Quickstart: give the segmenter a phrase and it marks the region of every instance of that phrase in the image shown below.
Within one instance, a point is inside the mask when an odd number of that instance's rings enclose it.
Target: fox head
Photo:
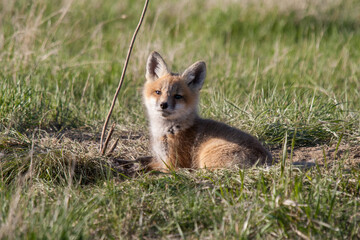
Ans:
[[[170,120],[183,119],[192,114],[197,114],[197,108],[200,88],[201,89],[205,79],[206,73],[206,63],[200,61],[196,62],[189,67],[181,74],[177,74],[170,72],[165,62],[158,52],[152,52],[148,58],[146,66],[146,81],[143,92],[145,105],[148,111],[150,117],[154,116]]]

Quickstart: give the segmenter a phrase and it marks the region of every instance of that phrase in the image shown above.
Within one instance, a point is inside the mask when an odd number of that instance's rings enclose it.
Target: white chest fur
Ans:
[[[168,133],[169,126],[168,122],[164,121],[159,121],[159,119],[153,119],[153,122],[151,118],[150,117],[150,131],[151,137],[152,151],[157,160],[163,164],[167,162],[168,156],[168,148],[166,140],[166,136]]]

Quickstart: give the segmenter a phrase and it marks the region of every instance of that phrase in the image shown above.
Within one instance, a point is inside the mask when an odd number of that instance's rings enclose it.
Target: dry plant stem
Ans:
[[[119,139],[120,138],[117,138],[113,145],[111,147],[108,153],[107,154],[107,155],[111,155],[115,149],[118,143]]]
[[[109,131],[106,139],[104,145],[103,149],[101,150],[101,154],[104,155],[107,147],[112,135],[115,128],[115,123],[113,123]]]
[[[131,53],[137,34],[140,28],[144,18],[147,8],[148,4],[150,0],[146,0],[144,6],[140,19],[134,33],[131,41],[130,44],[127,55],[124,65],[121,77],[119,83],[119,84],[113,99],[112,104],[109,111],[103,127],[100,142],[100,151],[103,155],[104,154],[106,150],[106,145],[103,145],[103,140],[107,126],[108,123],[114,107],[115,103],[123,82],[127,67]]]

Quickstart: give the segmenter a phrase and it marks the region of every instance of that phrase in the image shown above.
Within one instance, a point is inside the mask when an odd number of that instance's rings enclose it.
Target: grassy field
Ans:
[[[131,37],[139,19],[144,2],[129,0],[6,1],[2,0],[0,7],[0,239],[277,239],[360,239],[360,2],[356,0],[297,1],[293,0],[255,0],[243,1],[189,0],[151,1],[133,51],[124,84],[112,117],[116,125],[115,136],[121,139],[113,157],[102,157],[97,153],[101,128],[116,89]],[[197,60],[204,60],[207,64],[207,78],[201,95],[200,112],[202,116],[222,121],[255,135],[271,150],[278,163],[269,168],[233,169],[213,172],[184,170],[167,174],[156,173],[128,172],[138,166],[127,167],[115,164],[117,159],[133,160],[141,156],[149,155],[147,125],[141,98],[146,59],[152,50],[159,51],[174,71],[181,71]]]

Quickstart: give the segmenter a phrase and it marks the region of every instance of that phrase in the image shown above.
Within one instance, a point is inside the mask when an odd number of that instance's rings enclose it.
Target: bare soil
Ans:
[[[293,150],[292,157],[292,163],[301,165],[305,163],[322,165],[327,164],[331,164],[337,161],[343,161],[346,166],[360,168],[360,146],[353,144],[345,143],[341,143],[338,147],[337,144],[301,147],[297,147]],[[140,157],[149,156],[150,152],[148,149],[149,140],[147,135],[139,132],[132,132],[122,131],[117,133],[115,133],[113,138],[120,138],[119,144],[115,151],[114,155],[119,159],[120,158],[126,160],[134,160]],[[63,134],[65,136],[81,142],[84,141],[92,141],[91,145],[96,145],[99,141],[99,136],[94,136],[94,134],[74,131],[69,131]],[[282,158],[283,150],[281,149],[271,149],[271,153],[277,161]],[[290,147],[287,152],[288,160],[290,160],[291,154]]]
[[[352,167],[360,168],[360,146],[347,143],[343,143],[338,146],[336,144],[301,147],[297,147],[293,150],[292,159],[292,163],[300,165],[306,163],[322,165],[326,164],[330,164],[336,161],[343,161],[347,166]],[[148,149],[149,140],[147,135],[139,132],[120,131],[115,131],[112,142],[117,138],[121,139],[114,153],[117,159],[130,160],[134,160],[140,157],[149,156],[150,152]],[[61,137],[66,138],[96,147],[99,143],[100,135],[92,133],[75,130],[70,130],[63,133]],[[283,150],[281,149],[271,149],[272,156],[277,160],[282,158]],[[287,154],[290,161],[291,152],[289,147]]]
[[[286,155],[289,162],[292,155],[292,163],[300,165],[323,165],[332,164],[341,161],[347,167],[360,169],[360,146],[347,143],[343,143],[338,146],[336,144],[305,147],[298,147],[294,149],[292,154],[289,147]],[[67,130],[58,133],[52,133],[44,132],[35,138],[35,153],[37,148],[42,152],[46,149],[66,149],[76,154],[85,155],[91,158],[95,158],[99,157],[98,151],[100,138],[100,133],[93,129],[86,128]],[[109,158],[116,166],[120,167],[124,165],[129,165],[134,160],[150,155],[149,146],[149,139],[147,135],[141,132],[136,132],[116,130],[109,145],[110,147],[115,140],[119,137],[119,142],[114,152]],[[21,149],[27,148],[21,142],[10,140],[5,144],[14,149],[18,148]],[[276,162],[282,158],[283,152],[281,148],[271,149],[271,152]],[[0,157],[7,153],[6,149],[5,151],[0,151]]]
[[[336,144],[328,145],[323,145],[307,147],[298,147],[293,150],[292,160],[294,164],[298,164],[300,165],[306,163],[322,165],[336,162],[337,161],[343,161],[345,165],[349,167],[353,167],[360,168],[360,146],[344,143],[337,146]],[[281,149],[275,149],[271,151],[273,155],[276,159],[281,159],[283,154]],[[289,160],[291,156],[291,152],[289,149],[287,153]]]

